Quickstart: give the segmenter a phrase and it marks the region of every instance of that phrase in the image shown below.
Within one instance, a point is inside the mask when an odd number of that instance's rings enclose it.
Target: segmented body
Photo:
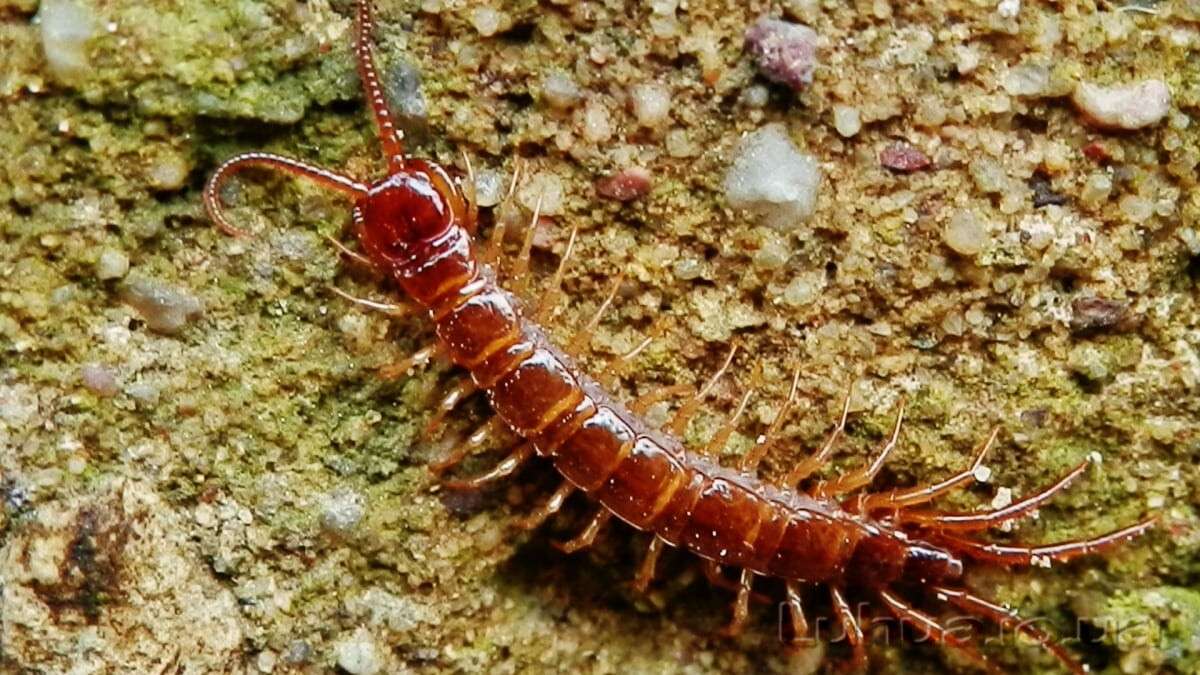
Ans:
[[[778,436],[796,387],[751,460],[736,470],[722,466],[708,456],[685,449],[675,435],[654,430],[580,370],[524,311],[522,302],[501,287],[493,269],[481,261],[473,242],[477,210],[468,193],[435,163],[408,158],[387,110],[370,49],[371,12],[368,0],[359,0],[355,44],[358,67],[388,161],[388,175],[370,184],[289,158],[251,152],[228,160],[213,174],[205,191],[205,204],[214,221],[230,234],[243,234],[224,218],[219,191],[223,182],[242,168],[263,167],[290,173],[353,197],[356,232],[365,256],[342,250],[390,276],[433,322],[440,350],[469,373],[472,384],[448,396],[442,411],[449,411],[470,392],[483,391],[502,424],[526,443],[491,473],[467,484],[476,485],[506,476],[534,453],[548,459],[566,481],[538,513],[537,522],[556,511],[571,492],[582,491],[603,507],[571,549],[586,547],[610,514],[654,536],[638,584],[647,582],[662,542],[696,554],[714,566],[740,569],[732,630],[741,627],[756,576],[783,581],[790,618],[800,634],[806,631],[800,587],[827,586],[832,606],[853,647],[857,666],[864,661],[863,632],[844,595],[848,592],[869,599],[926,636],[959,649],[985,668],[994,668],[972,645],[902,599],[895,588],[900,585],[932,591],[939,601],[1028,635],[1075,673],[1085,669],[1043,631],[1010,611],[960,588],[964,560],[1024,567],[1039,559],[1061,561],[1098,551],[1143,533],[1154,524],[1155,517],[1098,537],[1038,546],[992,544],[965,536],[1026,516],[1084,472],[1086,462],[1041,492],[999,509],[976,513],[951,513],[915,508],[972,482],[997,431],[981,446],[969,468],[939,483],[852,497],[845,496],[869,484],[898,438],[901,414],[886,446],[870,464],[806,493],[794,486],[825,463],[846,415],[824,446],[778,485],[762,480],[750,469]],[[394,309],[371,301],[356,301],[373,309]]]
[[[642,420],[617,403],[548,340],[542,330],[523,316],[517,299],[499,287],[477,259],[467,230],[454,227],[410,260],[398,264],[393,273],[409,295],[426,307],[439,339],[454,362],[468,371],[499,417],[514,433],[533,442],[538,454],[551,460],[562,476],[627,523],[709,560],[748,569],[758,574],[819,582],[836,579],[862,537],[880,535],[880,527],[845,512],[835,500],[814,498],[767,484],[753,475],[720,466],[706,457],[686,450],[676,438],[650,429]]]

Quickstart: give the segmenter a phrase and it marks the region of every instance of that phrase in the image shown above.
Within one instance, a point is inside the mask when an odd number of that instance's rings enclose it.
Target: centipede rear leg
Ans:
[[[569,540],[553,543],[560,550],[569,554],[591,547],[594,543],[598,535],[613,517],[613,513],[604,507],[600,507],[581,532],[575,537]]]

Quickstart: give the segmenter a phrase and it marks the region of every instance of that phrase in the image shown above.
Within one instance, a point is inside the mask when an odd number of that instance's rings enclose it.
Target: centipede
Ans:
[[[1025,568],[1102,553],[1155,527],[1157,515],[1097,536],[1038,545],[995,543],[980,535],[1030,515],[1088,471],[1085,461],[1045,488],[992,510],[952,512],[930,506],[935,500],[973,484],[1000,431],[998,426],[979,444],[968,467],[938,482],[873,492],[869,489],[899,439],[904,418],[903,400],[882,448],[864,466],[828,480],[808,481],[824,467],[846,429],[851,397],[824,443],[779,480],[760,478],[759,463],[784,440],[783,427],[795,408],[801,367],[769,427],[733,467],[720,463],[712,450],[725,443],[746,406],[746,397],[703,450],[687,449],[681,439],[688,422],[732,362],[733,350],[703,387],[695,388],[667,425],[658,429],[644,418],[649,405],[680,390],[656,391],[625,404],[611,393],[620,369],[613,366],[593,376],[583,372],[573,357],[614,300],[620,279],[590,322],[561,349],[541,324],[545,303],[526,302],[513,288],[526,289],[529,270],[528,239],[505,288],[500,262],[503,233],[477,245],[478,206],[470,167],[457,178],[445,165],[406,155],[404,136],[390,113],[375,61],[373,8],[369,0],[357,0],[353,33],[353,55],[388,168],[382,177],[368,182],[285,156],[260,152],[241,153],[221,163],[204,186],[204,204],[213,223],[230,236],[249,236],[227,219],[221,194],[226,181],[244,169],[268,169],[307,180],[350,198],[358,251],[338,243],[341,252],[370,267],[400,290],[397,304],[347,297],[371,309],[392,313],[412,305],[431,322],[436,341],[391,369],[400,375],[440,354],[468,375],[444,400],[437,414],[444,417],[469,395],[483,394],[494,416],[433,468],[442,476],[497,434],[516,440],[509,454],[485,474],[446,483],[454,489],[477,489],[510,477],[529,462],[547,463],[562,482],[522,523],[529,528],[540,526],[578,492],[596,507],[580,534],[560,545],[567,554],[589,548],[609,521],[619,521],[650,538],[632,585],[643,592],[653,582],[661,553],[670,547],[693,555],[717,583],[733,591],[732,617],[722,633],[732,636],[744,629],[759,585],[771,584],[795,636],[807,634],[806,599],[823,592],[849,642],[849,666],[858,671],[868,667],[867,641],[850,599],[860,599],[929,640],[960,652],[983,671],[1002,672],[970,638],[955,633],[911,598],[915,595],[1026,636],[1055,658],[1069,673],[1087,672],[1081,660],[1047,632],[1010,609],[966,587],[965,568],[972,565]],[[577,232],[573,231],[550,288],[557,290]],[[634,359],[645,343],[617,359],[616,366]]]

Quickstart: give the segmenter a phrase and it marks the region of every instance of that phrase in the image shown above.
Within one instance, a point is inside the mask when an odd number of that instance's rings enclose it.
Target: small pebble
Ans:
[[[807,26],[786,21],[763,17],[750,27],[745,34],[745,46],[752,56],[759,70],[767,79],[788,86],[797,92],[811,84],[817,63],[817,33]]]
[[[600,179],[596,183],[597,192],[604,197],[618,201],[625,202],[637,199],[648,193],[652,187],[651,176],[648,170],[640,167],[633,167],[621,171],[611,176]]]
[[[921,150],[906,142],[895,142],[884,148],[880,154],[880,163],[887,168],[902,173],[910,173],[924,169],[931,165],[931,160]]]
[[[1002,84],[1006,92],[1013,96],[1030,97],[1037,97],[1046,94],[1051,88],[1051,72],[1047,67],[1033,64],[1023,64],[1011,68],[1004,77]]]
[[[988,225],[971,211],[962,211],[953,215],[947,223],[943,231],[943,242],[953,251],[964,256],[972,257],[982,252],[985,248],[990,238]]]
[[[146,176],[151,186],[158,190],[167,191],[177,190],[183,187],[186,182],[191,169],[187,160],[181,155],[172,151],[165,151],[154,157],[148,166]]]
[[[365,513],[366,502],[364,497],[356,491],[348,488],[339,488],[322,497],[321,512],[321,523],[327,530],[339,534],[347,534],[360,522]]]
[[[732,207],[748,210],[761,216],[765,224],[783,230],[794,229],[809,218],[815,210],[821,175],[818,163],[810,156],[802,153],[795,147],[782,124],[771,124],[753,133],[743,140],[737,151],[733,164],[727,172],[724,183],[725,194]]]
[[[540,214],[544,216],[553,216],[562,214],[564,203],[564,188],[561,179],[555,174],[547,172],[533,174],[518,191],[518,199],[522,205],[531,211],[538,207],[540,199]]]
[[[1097,162],[1103,162],[1111,159],[1111,155],[1105,145],[1100,141],[1096,140],[1088,143],[1081,150],[1082,154],[1090,160]]]
[[[650,83],[635,85],[630,92],[630,99],[635,118],[641,126],[652,129],[661,127],[668,121],[671,107],[671,98],[669,90],[661,85]]]
[[[839,135],[848,138],[855,136],[862,130],[862,123],[860,111],[855,107],[843,105],[834,105],[833,110],[834,126]]]
[[[1171,92],[1165,82],[1154,78],[1138,82],[1108,87],[1082,82],[1077,85],[1072,98],[1076,106],[1092,124],[1103,129],[1124,130],[1134,130],[1156,125],[1167,116],[1171,105]]]
[[[184,290],[154,279],[138,278],[128,283],[121,295],[123,301],[137,311],[151,330],[168,335],[175,334],[182,330],[188,322],[202,315],[203,307],[200,299]]]
[[[71,0],[42,0],[39,11],[41,40],[47,63],[51,72],[57,77],[70,81],[80,80],[93,70],[85,48],[87,40],[96,32],[98,24],[92,4]]]
[[[541,94],[544,101],[551,107],[558,110],[568,110],[576,105],[582,98],[581,90],[574,80],[568,74],[557,71],[547,75],[542,82]]]
[[[89,363],[81,366],[80,371],[81,380],[87,389],[98,396],[109,398],[116,395],[120,390],[119,384],[113,371],[101,364]]]
[[[499,171],[485,168],[477,171],[475,175],[475,197],[477,205],[485,208],[495,206],[502,200],[506,187],[504,176]]]
[[[1073,330],[1080,332],[1108,328],[1121,324],[1125,320],[1130,305],[1125,301],[1089,296],[1075,299],[1071,304],[1072,312],[1070,323]]]
[[[508,29],[511,25],[511,19],[507,13],[488,7],[478,7],[470,10],[469,19],[472,25],[481,36],[489,37]]]
[[[338,667],[345,671],[350,675],[374,675],[382,670],[384,665],[378,653],[378,649],[370,633],[364,628],[360,627],[350,636],[337,643],[334,648],[335,659]]]
[[[595,144],[600,144],[609,140],[613,133],[613,127],[609,110],[601,101],[595,98],[591,98],[586,102],[583,114],[583,127],[582,134],[585,140]]]
[[[101,253],[96,263],[96,277],[101,280],[110,280],[123,278],[129,270],[130,264],[128,256],[121,250],[110,248],[104,248]]]

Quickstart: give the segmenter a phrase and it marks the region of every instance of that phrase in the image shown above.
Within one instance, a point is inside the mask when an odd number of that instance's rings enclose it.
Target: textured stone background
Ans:
[[[743,346],[734,372],[687,435],[702,444],[761,362],[766,383],[726,453],[740,454],[768,422],[794,364],[803,364],[802,409],[764,471],[778,476],[828,433],[846,387],[855,382],[850,437],[831,470],[855,466],[885,433],[902,393],[912,406],[903,442],[879,483],[901,486],[951,473],[992,424],[1004,428],[989,481],[946,503],[964,509],[1037,488],[1088,456],[1099,460],[1079,485],[1006,538],[1047,541],[1104,531],[1158,510],[1165,526],[1112,556],[1031,572],[973,569],[970,583],[1064,631],[1080,620],[1097,642],[1082,651],[1098,671],[1200,673],[1199,531],[1200,391],[1198,134],[1200,7],[1194,0],[1116,2],[634,1],[380,1],[379,55],[416,151],[454,165],[470,154],[489,197],[508,179],[518,154],[529,171],[516,202],[485,216],[523,223],[540,193],[547,209],[535,238],[535,269],[553,270],[571,226],[580,226],[579,252],[552,330],[562,339],[594,313],[617,270],[628,272],[618,303],[593,339],[593,369],[659,325],[663,334],[623,384],[629,394],[707,377],[733,341]],[[746,635],[732,642],[710,636],[727,619],[726,599],[677,558],[648,597],[626,589],[645,541],[618,528],[591,552],[568,557],[548,546],[588,514],[582,502],[542,533],[516,534],[511,523],[553,484],[544,470],[477,497],[438,492],[424,466],[447,447],[418,437],[438,390],[451,379],[445,367],[393,383],[375,373],[429,338],[420,320],[395,321],[348,306],[327,287],[383,298],[378,280],[345,267],[318,233],[339,234],[348,212],[340,198],[277,177],[248,175],[228,190],[232,218],[258,236],[238,242],[215,231],[203,216],[198,191],[217,161],[243,149],[269,149],[369,177],[381,167],[348,50],[348,2],[54,0],[41,9],[78,34],[51,33],[48,64],[35,0],[0,0],[0,584],[0,668],[8,672],[320,672],[340,666],[348,672],[806,672],[837,667],[840,644],[785,655],[775,644],[773,612],[760,607]],[[783,231],[728,207],[722,185],[742,135],[777,122],[825,173],[814,217]],[[803,93],[766,83],[742,49],[745,27],[766,13],[811,25],[820,37],[820,67]],[[1161,77],[1173,91],[1169,115],[1147,130],[1116,134],[1087,127],[1068,95],[1078,81],[1117,84]],[[879,672],[958,672],[966,666],[952,653],[924,645],[877,645],[871,652]],[[650,194],[624,204],[598,196],[595,181],[635,166],[651,173]],[[1054,664],[1031,646],[1005,644],[987,650],[1011,671],[1053,672]],[[880,167],[880,152],[899,140],[921,150],[933,166],[907,175]],[[451,437],[482,417],[481,404],[453,416]],[[854,109],[863,127],[847,138],[834,126]],[[666,92],[666,116],[635,105]]]

